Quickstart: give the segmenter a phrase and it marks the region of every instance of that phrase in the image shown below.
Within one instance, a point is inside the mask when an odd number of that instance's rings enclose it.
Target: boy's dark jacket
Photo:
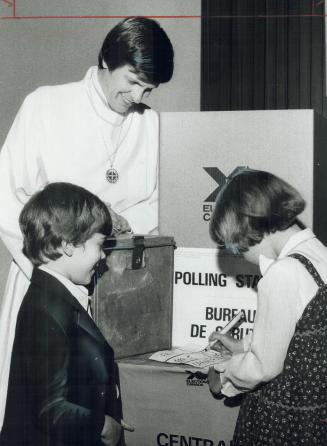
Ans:
[[[86,446],[101,445],[100,436],[104,422],[104,414],[108,414],[120,422],[121,416],[121,402],[117,395],[116,384],[118,380],[117,366],[114,361],[113,351],[93,321],[84,309],[63,285],[56,278],[41,270],[35,268],[31,279],[31,283],[24,299],[18,315],[11,365],[5,418],[0,440],[1,445],[20,446],[60,446],[73,445]]]

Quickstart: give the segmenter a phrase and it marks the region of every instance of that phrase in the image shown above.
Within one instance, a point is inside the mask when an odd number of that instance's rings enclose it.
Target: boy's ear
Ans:
[[[74,247],[72,243],[69,243],[65,241],[62,241],[61,246],[64,254],[70,257],[73,255]]]

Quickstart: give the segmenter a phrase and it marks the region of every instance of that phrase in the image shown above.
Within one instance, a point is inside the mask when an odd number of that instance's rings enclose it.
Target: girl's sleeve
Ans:
[[[233,355],[221,376],[223,387],[222,392],[230,396],[232,387],[238,390],[233,394],[254,389],[260,383],[269,381],[281,373],[289,344],[293,336],[298,318],[298,286],[293,260],[288,258],[274,263],[259,283],[258,292],[258,307],[251,342],[246,352]]]

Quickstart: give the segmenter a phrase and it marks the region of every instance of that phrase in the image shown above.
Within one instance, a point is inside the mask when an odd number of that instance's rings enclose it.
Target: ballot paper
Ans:
[[[224,351],[225,352],[218,352],[214,350],[199,348],[193,345],[186,345],[186,346],[169,350],[159,351],[151,355],[149,359],[161,362],[177,364],[186,364],[201,369],[205,373],[210,366],[214,366],[218,370],[232,355]]]

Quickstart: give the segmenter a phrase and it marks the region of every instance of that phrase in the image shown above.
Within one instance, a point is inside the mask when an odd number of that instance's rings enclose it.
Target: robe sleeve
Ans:
[[[146,125],[147,137],[147,162],[146,177],[137,179],[139,181],[145,181],[147,190],[147,194],[138,201],[128,208],[121,212],[121,215],[127,219],[134,233],[146,234],[150,234],[154,235],[158,234],[158,223],[159,205],[158,207],[159,187],[159,117],[156,111],[149,110],[149,119]]]
[[[158,234],[158,179],[156,178],[155,188],[153,192],[150,197],[133,205],[133,206],[122,212],[123,217],[125,217],[129,223],[134,233],[147,234],[154,235]],[[156,177],[159,176],[155,172]]]
[[[19,215],[24,205],[33,193],[43,187],[46,183],[45,173],[42,163],[40,152],[42,145],[42,123],[34,92],[26,98],[17,115],[2,148],[0,155],[0,237],[15,260],[26,276],[30,278],[32,271],[32,266],[28,259],[22,254],[22,235],[19,226]]]

